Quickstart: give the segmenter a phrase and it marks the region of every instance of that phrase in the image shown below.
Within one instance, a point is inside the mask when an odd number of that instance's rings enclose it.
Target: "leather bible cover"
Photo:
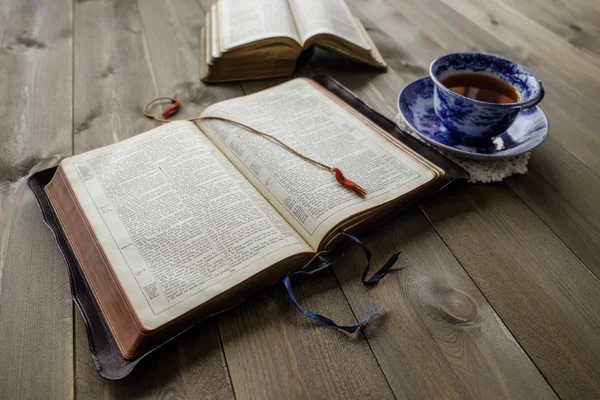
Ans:
[[[108,329],[90,290],[83,276],[79,265],[60,225],[44,189],[45,185],[50,182],[58,167],[54,167],[36,173],[29,177],[28,185],[34,194],[41,209],[44,221],[51,230],[67,264],[73,301],[80,313],[85,324],[92,360],[99,374],[104,378],[114,380],[123,378],[128,375],[142,358],[192,327],[192,325],[184,329],[178,334],[135,360],[125,360],[119,351]],[[398,128],[396,124],[372,109],[341,84],[327,75],[316,75],[313,79],[397,139],[445,170],[449,178],[447,182],[439,187],[438,191],[456,179],[467,179],[468,175],[466,171],[442,155]],[[315,270],[331,264],[340,256],[339,252],[333,251],[317,260],[315,265],[311,265]]]

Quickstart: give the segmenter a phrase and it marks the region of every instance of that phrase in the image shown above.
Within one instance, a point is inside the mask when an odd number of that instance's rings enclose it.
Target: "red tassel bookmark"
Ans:
[[[340,169],[329,166],[302,154],[292,148],[277,138],[247,125],[227,118],[215,116],[205,116],[187,119],[187,121],[212,120],[218,120],[223,121],[237,125],[255,133],[270,139],[276,142],[289,151],[299,157],[313,164],[328,170],[332,171],[338,183],[345,188],[352,191],[358,195],[364,198],[368,192],[356,183],[346,178]],[[177,99],[168,97],[158,97],[148,102],[143,109],[143,113],[147,117],[160,122],[172,122],[167,119],[177,113],[181,107],[181,101]],[[173,105],[162,112],[162,118],[153,115],[147,110],[150,106],[159,101],[168,101]]]
[[[163,119],[164,118],[168,118],[172,116],[178,112],[181,106],[181,101],[177,99],[171,99],[171,103],[175,105],[168,108],[162,112]]]
[[[364,198],[367,193],[363,188],[356,183],[346,178],[340,169],[336,168],[332,169],[336,180],[344,187],[354,192],[360,196]]]

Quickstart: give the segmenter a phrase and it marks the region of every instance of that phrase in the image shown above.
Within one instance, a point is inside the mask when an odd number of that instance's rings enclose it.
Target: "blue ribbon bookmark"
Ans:
[[[349,241],[345,243],[344,248],[350,243],[355,243],[359,244],[362,248],[364,252],[367,259],[367,264],[361,276],[361,280],[364,285],[370,285],[374,284],[378,282],[388,273],[391,268],[397,261],[399,257],[400,252],[394,253],[388,260],[371,278],[367,280],[366,278],[370,268],[371,259],[372,255],[371,253],[358,238],[342,231],[340,233]]]
[[[376,311],[368,310],[362,322],[358,324],[349,326],[338,325],[336,322],[324,316],[305,309],[300,305],[292,290],[290,276],[287,276],[282,280],[287,290],[289,296],[293,304],[297,307],[300,312],[313,321],[319,324],[331,326],[349,333],[354,333],[361,327],[367,324],[371,319],[371,318],[379,313],[383,307]]]
[[[383,309],[383,306],[377,310],[373,310],[371,303],[363,319],[359,324],[348,326],[339,325],[334,321],[324,316],[305,309],[300,305],[294,294],[292,289],[290,276],[286,276],[283,280],[283,283],[293,304],[297,307],[300,312],[313,321],[319,324],[331,326],[349,333],[354,333],[360,328],[364,326],[376,315]],[[347,240],[344,244],[340,258],[347,246],[352,243],[356,243],[360,245],[364,252],[367,259],[367,263],[361,276],[361,282],[365,285],[373,285],[382,279],[396,262],[398,260],[400,252],[393,254],[383,266],[369,279],[366,278],[370,268],[372,254],[359,239],[342,231],[341,233]],[[301,270],[296,273],[311,275],[333,264],[328,263],[311,271],[305,271]]]

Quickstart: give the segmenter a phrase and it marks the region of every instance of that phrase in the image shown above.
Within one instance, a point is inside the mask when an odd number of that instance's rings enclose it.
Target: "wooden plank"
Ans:
[[[531,168],[526,175],[511,178],[506,184],[518,195],[579,258],[596,276],[600,278],[600,226],[595,218],[585,217],[592,214],[594,209],[597,205],[594,186],[589,188],[585,199],[570,201],[574,194],[561,192],[549,181],[535,169]],[[579,193],[585,193],[585,185],[590,186],[589,182],[595,182],[596,178],[586,169],[572,168],[578,172],[582,172],[583,176],[569,171],[571,177],[577,177],[577,182],[570,185],[580,187]],[[570,154],[564,151],[555,151],[552,160],[561,160],[560,164],[578,167],[578,163]],[[551,153],[553,149],[546,148],[546,154]],[[590,180],[586,180],[586,176],[591,176]],[[579,204],[576,208],[572,203]],[[568,175],[561,170],[562,175]],[[554,165],[552,169],[558,169]],[[545,176],[553,176],[551,173]],[[547,164],[552,166],[552,162]],[[581,205],[585,209],[580,209]]]
[[[597,65],[600,60],[598,55],[584,51],[573,44],[568,38],[568,31],[579,32],[577,28],[569,25],[575,25],[576,21],[583,25],[594,20],[600,20],[600,13],[580,7],[571,7],[574,2],[568,4],[546,3],[544,7],[540,7],[535,0],[522,5],[512,0],[495,0],[487,2],[479,0],[440,0],[483,29],[494,34],[499,40],[516,49],[535,49],[537,54],[547,54],[551,50],[555,59],[560,60],[562,55],[567,54],[577,60],[576,64],[583,63],[583,70],[589,70],[590,65]],[[557,68],[572,68],[580,70],[580,75],[583,71],[575,65],[566,65],[560,62]],[[559,25],[564,29],[553,30],[548,27]],[[586,14],[573,18],[573,12]],[[583,1],[581,5],[588,5],[592,2]],[[564,19],[570,22],[560,22]],[[530,12],[535,8],[537,12]],[[550,18],[543,18],[545,14]]]
[[[568,121],[548,111],[551,122],[550,138],[534,152],[529,168],[537,174],[520,178],[519,182],[529,182],[518,186],[510,179],[509,183],[553,230],[587,265],[596,274],[600,277],[600,261],[597,250],[600,246],[600,210],[597,206],[600,196],[600,179],[553,138],[558,129],[553,120]],[[345,84],[359,86],[368,80],[374,84],[363,89],[383,113],[392,119],[397,112],[395,97],[402,87],[415,78],[427,75],[427,68],[432,59],[447,52],[462,50],[460,42],[452,43],[450,48],[445,48],[429,36],[430,32],[439,29],[435,24],[428,28],[415,26],[410,19],[426,24],[428,19],[419,14],[404,15],[393,6],[380,0],[368,7],[358,1],[354,6],[392,69],[398,72],[399,77],[392,74],[374,75],[367,70],[357,71],[353,73],[341,71],[336,76],[346,77]],[[313,61],[323,70],[334,71],[338,63],[333,60]],[[482,42],[490,35],[481,31],[476,33]],[[543,104],[557,102],[550,95]],[[531,182],[535,175],[543,179]],[[588,221],[583,226],[580,221]],[[462,21],[468,25],[470,21]]]
[[[200,31],[205,19],[205,13],[197,0],[180,0],[164,1],[155,0],[151,1],[138,1],[149,55],[152,62],[152,68],[159,92],[163,96],[175,96],[183,101],[184,106],[181,114],[176,115],[176,119],[198,116],[205,107],[223,100],[244,95],[238,83],[230,83],[215,85],[206,85],[200,81],[200,60],[201,54]]]
[[[74,150],[76,154],[114,143],[153,128],[155,124],[143,116],[142,111],[143,104],[149,99],[157,96],[156,83],[152,72],[137,5],[130,1],[115,1],[103,2],[85,1],[75,3],[75,31],[74,64],[75,70],[74,133]]]
[[[394,397],[369,346],[362,333],[348,335],[340,331],[315,324],[299,313],[289,300],[282,284],[278,284],[249,299],[246,303],[220,317],[219,326],[232,381],[237,399],[294,399],[317,398],[372,399],[389,399]],[[349,306],[332,271],[326,271],[316,277],[293,277],[294,293],[305,308],[321,313],[342,324],[356,324],[357,320]]]
[[[7,20],[10,10],[12,3],[11,1],[5,1],[0,3],[0,44],[4,43],[3,42],[4,31],[6,30],[7,24],[8,26]]]
[[[156,123],[145,118],[142,113],[143,104],[150,99],[158,96],[157,83],[168,86],[168,78],[181,72],[171,61],[178,58],[171,51],[190,56],[194,50],[185,41],[200,33],[186,25],[195,17],[201,18],[198,5],[191,2],[177,4],[172,2],[139,2],[142,12],[136,3],[115,0],[111,2],[77,2],[75,9],[76,44],[75,55],[75,84],[77,88],[75,103],[75,149],[77,153],[121,140],[154,127]],[[174,394],[178,398],[234,398],[220,345],[216,324],[212,320],[204,323],[140,362],[130,377],[121,382],[105,381],[97,375],[92,364],[82,321],[78,318],[76,322],[76,394],[86,398],[120,398],[132,396],[150,398]],[[171,18],[185,17],[191,19],[184,25],[173,23]],[[154,73],[152,61],[157,61],[158,80]],[[193,68],[187,58],[183,64]],[[167,61],[172,65],[166,68]]]
[[[33,196],[26,186],[26,176],[12,183],[0,183],[0,221],[6,221],[0,224],[0,269],[2,273],[0,280],[0,357],[2,364],[0,371],[0,398],[73,398],[73,352],[72,341],[73,335],[72,306],[66,266],[51,233],[43,223],[41,213]],[[59,159],[41,159],[28,173],[53,166]]]
[[[41,1],[4,1],[0,6],[0,78],[3,94],[0,100],[0,348],[0,398],[71,398],[73,394],[72,308],[66,267],[51,234],[44,224],[36,202],[26,186],[26,177],[35,171],[53,166],[64,156],[71,154],[71,102],[72,78],[71,1],[61,0],[51,4]]]
[[[71,97],[72,71],[69,60],[72,53],[70,1],[63,0],[54,7],[40,5],[38,2],[32,0],[27,2],[13,2],[10,14],[7,19],[0,55],[0,76],[2,80],[2,97],[0,108],[0,181],[13,181],[23,176],[41,159],[69,155],[71,151]],[[49,106],[48,98],[55,99],[56,106]],[[55,77],[50,81],[45,78],[51,72]]]
[[[505,5],[513,8],[521,14],[534,21],[568,42],[577,48],[595,55],[600,55],[600,43],[598,39],[600,32],[600,7],[596,1],[592,0],[569,1],[561,0],[555,0],[551,2],[534,0],[526,2],[510,0],[502,0]]]
[[[106,381],[98,376],[92,364],[84,324],[78,314],[76,320],[75,344],[77,364],[76,385],[76,397],[84,399],[127,399],[131,398],[142,399],[170,398],[179,399],[233,399],[233,394],[227,371],[227,367],[220,346],[214,344],[219,342],[219,336],[215,322],[210,321],[200,324],[141,361],[127,378],[119,381]]]
[[[377,305],[384,304],[384,315],[371,327],[367,327],[365,334],[397,398],[470,398],[477,399],[500,398],[556,398],[555,394],[496,313],[420,211],[415,210],[391,221],[365,237],[363,242],[374,252],[373,265],[382,265],[390,254],[402,250],[401,258],[393,271],[371,290],[366,290],[356,278],[361,274],[364,262],[356,250],[335,267],[335,272],[355,312],[371,299]]]
[[[451,250],[559,395],[565,398],[594,398],[600,396],[600,297],[600,282],[527,207],[502,185],[473,186],[459,185],[424,207],[426,214]]]

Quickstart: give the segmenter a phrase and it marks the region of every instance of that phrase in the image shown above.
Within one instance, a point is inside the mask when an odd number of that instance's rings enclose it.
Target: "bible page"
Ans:
[[[355,21],[355,17],[351,13],[344,0],[289,0],[290,5],[297,25],[302,45],[311,37],[318,34],[331,34],[342,38],[366,50],[370,50],[371,47],[364,38]]]
[[[218,18],[221,35],[221,51],[224,52],[236,47],[264,39],[278,37],[288,37],[301,44],[291,11],[286,0],[219,0]]]
[[[261,270],[291,255],[313,251],[278,213],[191,122],[173,122],[120,143],[66,159],[61,165],[119,281],[146,329],[154,329],[245,280]]]
[[[428,167],[375,132],[371,126],[339,104],[323,89],[311,80],[296,79],[252,95],[219,103],[207,108],[202,116],[219,116],[235,120],[270,134],[304,155],[331,166],[340,168],[348,178],[358,183],[368,192],[364,199],[339,185],[331,172],[305,161],[271,140],[225,121],[209,120],[200,121],[200,127],[245,176],[274,206],[316,251],[322,237],[339,222],[357,213],[393,200],[435,178],[436,174]]]

